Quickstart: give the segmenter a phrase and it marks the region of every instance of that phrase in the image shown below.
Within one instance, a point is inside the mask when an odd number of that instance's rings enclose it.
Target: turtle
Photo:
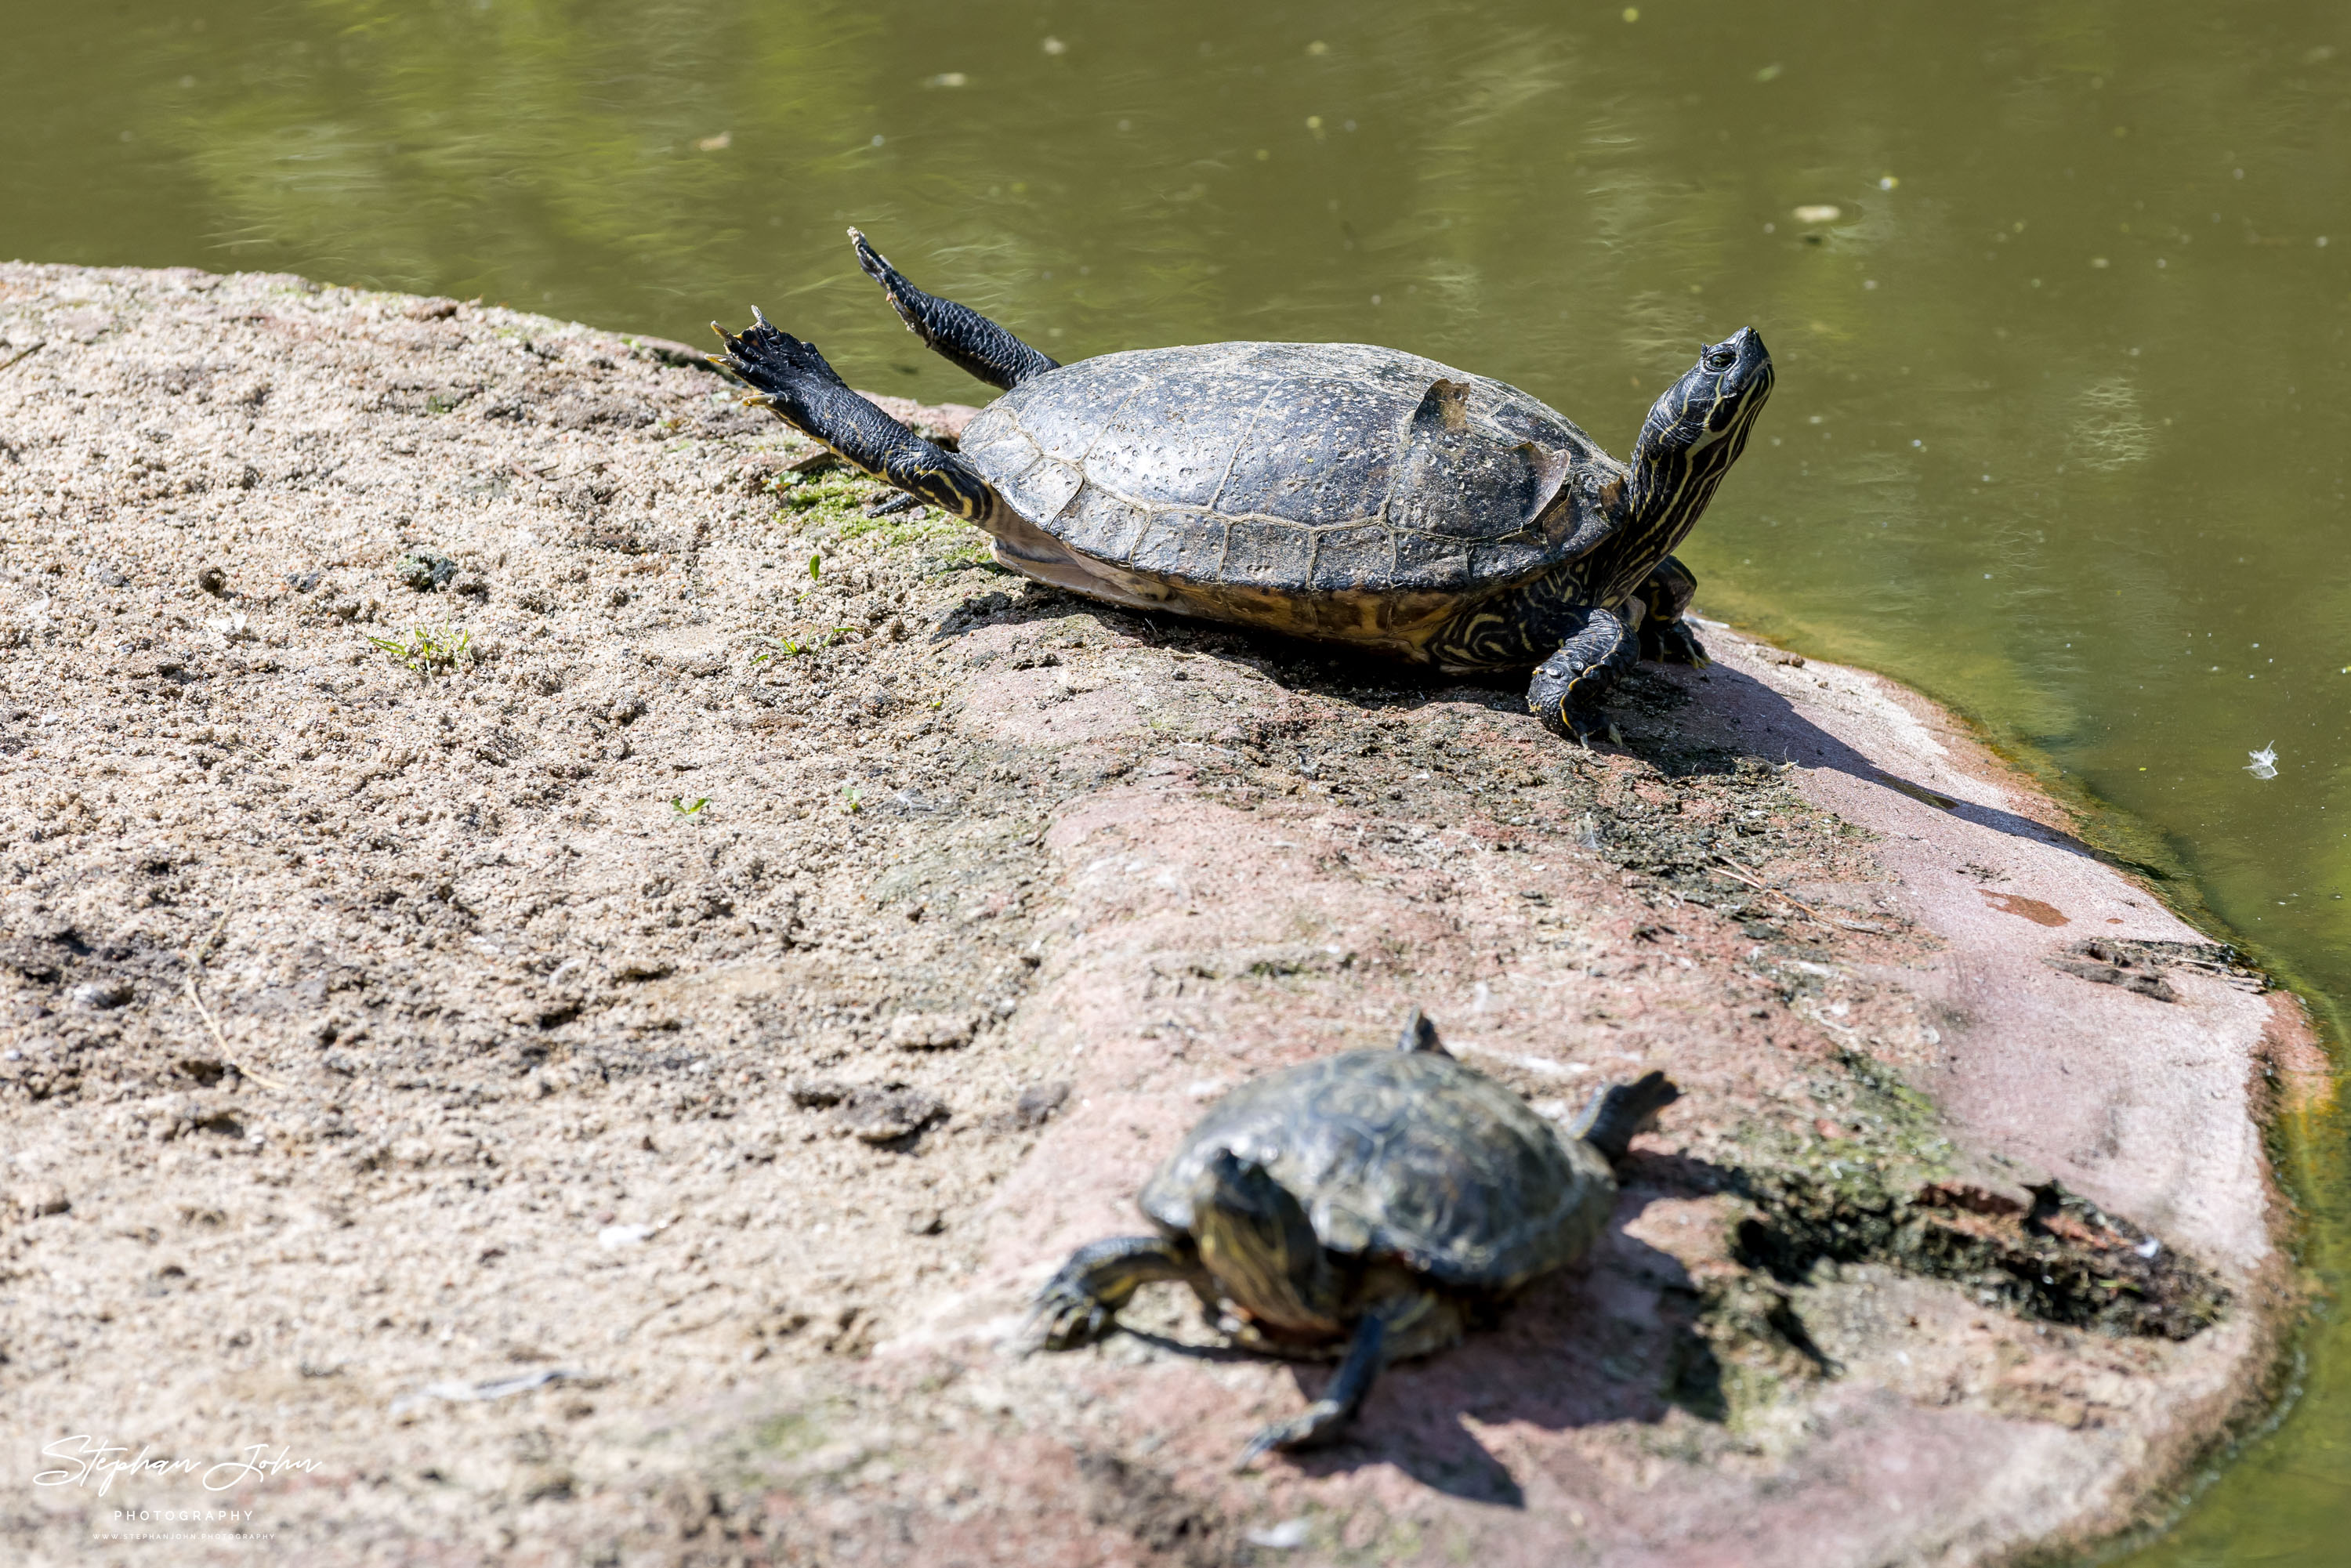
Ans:
[[[1527,705],[1553,732],[1583,742],[1607,727],[1601,699],[1639,657],[1704,666],[1706,651],[1685,618],[1697,579],[1673,554],[1745,444],[1774,381],[1771,356],[1751,325],[1710,346],[1648,413],[1627,464],[1619,464],[1565,417],[1522,390],[1408,352],[1366,344],[1243,341],[1127,350],[1062,365],[973,309],[914,287],[852,227],[855,256],[917,338],[1002,394],[971,419],[953,453],[911,431],[847,387],[817,348],[755,317],[709,361],[751,388],[750,398],[859,468],[989,533],[998,564],[1100,601],[1206,618],[1374,651],[1459,676],[1531,671]]]
[[[1100,1240],[1079,1249],[1037,1294],[1025,1330],[1027,1349],[1067,1350],[1104,1337],[1139,1285],[1182,1281],[1250,1347],[1294,1356],[1341,1354],[1341,1366],[1321,1396],[1300,1414],[1264,1427],[1241,1452],[1242,1468],[1265,1451],[1327,1442],[1346,1425],[1384,1363],[1441,1351],[1494,1313],[1531,1281],[1585,1255],[1609,1219],[1629,1141],[1680,1092],[1661,1071],[1604,1091],[1563,1134],[1507,1087],[1447,1052],[1431,1020],[1415,1009],[1394,1050],[1360,1050],[1321,1058],[1248,1082],[1217,1100],[1140,1190],[1139,1204],[1155,1233]]]

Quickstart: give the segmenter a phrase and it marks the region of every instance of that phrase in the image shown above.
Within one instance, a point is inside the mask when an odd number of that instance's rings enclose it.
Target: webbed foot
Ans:
[[[737,335],[711,321],[710,328],[727,349],[724,355],[705,355],[716,366],[751,385],[751,401],[773,410],[798,430],[816,436],[810,426],[824,423],[815,410],[831,391],[850,391],[813,343],[808,343],[766,319],[768,314],[752,305],[752,325]]]

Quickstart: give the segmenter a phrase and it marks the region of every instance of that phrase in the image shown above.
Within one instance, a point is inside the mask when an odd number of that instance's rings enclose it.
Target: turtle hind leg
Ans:
[[[1669,555],[1658,563],[1635,590],[1632,597],[1641,602],[1643,610],[1639,628],[1639,653],[1642,659],[1705,668],[1713,662],[1684,616],[1695,594],[1696,575],[1675,557]]]
[[[864,235],[853,227],[849,230],[860,265],[866,273],[881,284],[891,304],[907,326],[925,345],[977,379],[1008,392],[1022,382],[1060,367],[1057,361],[1032,348],[993,321],[965,306],[927,294],[912,285],[870,246]]]
[[[1123,1237],[1098,1241],[1079,1249],[1037,1294],[1022,1337],[1029,1345],[1056,1351],[1075,1348],[1102,1338],[1115,1326],[1115,1315],[1142,1284],[1163,1281],[1184,1281],[1203,1291],[1207,1274],[1190,1247],[1158,1237]]]
[[[1632,1138],[1654,1124],[1657,1113],[1679,1098],[1681,1091],[1663,1072],[1653,1071],[1631,1085],[1614,1085],[1597,1095],[1569,1128],[1572,1135],[1582,1137],[1615,1166],[1625,1162]]]
[[[992,486],[959,460],[910,430],[844,384],[814,345],[779,330],[755,311],[757,324],[740,335],[730,335],[713,322],[726,350],[712,360],[755,389],[753,400],[865,472],[883,478],[922,501],[982,525],[1004,509]]]

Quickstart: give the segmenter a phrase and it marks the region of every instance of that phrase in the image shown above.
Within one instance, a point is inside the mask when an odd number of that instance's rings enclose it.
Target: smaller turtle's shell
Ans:
[[[1392,1256],[1442,1285],[1464,1291],[1503,1291],[1580,1257],[1596,1239],[1613,1206],[1616,1186],[1607,1160],[1583,1140],[1563,1135],[1507,1088],[1442,1053],[1365,1050],[1321,1059],[1244,1084],[1218,1101],[1144,1186],[1139,1202],[1153,1221],[1174,1234],[1192,1230],[1191,1191],[1204,1166],[1221,1149],[1259,1165],[1302,1203],[1324,1247],[1343,1255]]]

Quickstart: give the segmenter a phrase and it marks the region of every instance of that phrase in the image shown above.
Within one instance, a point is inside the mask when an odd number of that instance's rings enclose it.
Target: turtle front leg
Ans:
[[[1528,708],[1555,733],[1586,745],[1595,733],[1618,740],[1614,727],[1601,711],[1600,705],[1619,677],[1638,661],[1638,639],[1621,616],[1600,607],[1581,607],[1562,612],[1562,646],[1536,668],[1528,691]]]
[[[1374,1301],[1358,1322],[1341,1365],[1322,1396],[1295,1416],[1267,1426],[1248,1443],[1235,1468],[1244,1469],[1268,1449],[1309,1448],[1331,1441],[1353,1416],[1381,1368],[1390,1360],[1410,1359],[1458,1342],[1463,1328],[1458,1302],[1426,1290],[1409,1289]]]
[[[1269,1425],[1253,1437],[1243,1450],[1234,1469],[1244,1469],[1260,1455],[1273,1448],[1293,1449],[1327,1444],[1353,1416],[1382,1366],[1388,1326],[1385,1318],[1376,1312],[1366,1315],[1358,1324],[1338,1372],[1321,1396],[1297,1416]]]
[[[1115,1314],[1143,1284],[1164,1281],[1184,1281],[1201,1290],[1207,1282],[1196,1252],[1189,1246],[1157,1237],[1122,1237],[1094,1242],[1078,1249],[1037,1295],[1022,1338],[1032,1345],[1056,1351],[1076,1348],[1102,1338],[1115,1324]]]
[[[1695,594],[1696,578],[1687,566],[1670,555],[1662,559],[1635,589],[1633,597],[1642,602],[1644,612],[1639,624],[1639,649],[1642,659],[1706,668],[1713,662],[1684,617]]]
[[[879,476],[918,499],[982,526],[1006,510],[992,486],[968,465],[904,426],[843,383],[815,346],[776,329],[755,310],[756,325],[737,336],[712,323],[726,350],[711,361],[751,386],[757,394],[752,400],[866,473]]]

